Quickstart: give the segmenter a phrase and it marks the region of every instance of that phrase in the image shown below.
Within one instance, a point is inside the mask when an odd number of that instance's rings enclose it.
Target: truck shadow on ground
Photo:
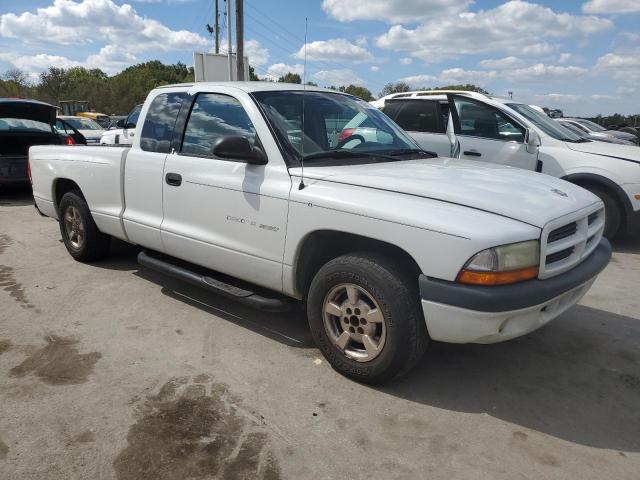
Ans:
[[[582,306],[576,306],[544,328],[525,337],[496,345],[457,345],[432,342],[430,349],[418,366],[405,377],[379,390],[405,399],[443,409],[471,413],[485,413],[502,420],[572,442],[593,447],[635,452],[640,451],[640,329],[640,320]]]
[[[432,342],[426,355],[411,373],[391,384],[374,389],[406,400],[446,410],[469,413],[485,413],[499,419],[571,442],[593,447],[629,452],[640,452],[640,320],[585,306],[576,306],[540,330],[521,338],[495,345],[460,345]],[[293,348],[315,350],[303,311],[297,310],[285,313],[270,313],[260,312],[146,269],[139,268],[136,262],[138,248],[115,241],[110,259],[95,266],[132,271],[136,275],[161,287],[163,294]]]

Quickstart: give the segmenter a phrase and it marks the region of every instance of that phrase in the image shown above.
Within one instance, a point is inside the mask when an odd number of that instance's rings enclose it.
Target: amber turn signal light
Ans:
[[[538,266],[524,268],[515,270],[498,272],[488,271],[484,272],[480,271],[462,270],[457,277],[457,282],[465,284],[490,286],[510,284],[532,279],[537,278],[539,270]]]

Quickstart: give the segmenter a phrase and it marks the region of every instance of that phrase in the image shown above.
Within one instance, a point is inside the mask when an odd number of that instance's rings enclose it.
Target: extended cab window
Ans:
[[[241,136],[247,138],[252,146],[255,142],[256,131],[246,112],[238,100],[228,95],[209,93],[202,93],[197,96],[191,111],[185,130],[181,153],[189,155],[206,156],[213,157],[213,147],[220,138],[227,136]]]
[[[446,125],[442,120],[442,116],[439,112],[439,102],[427,100],[401,100],[395,101],[391,100],[386,102],[385,107],[381,110],[391,118],[406,131],[430,133],[445,133]]]
[[[158,95],[152,102],[146,115],[140,140],[140,146],[142,150],[161,153],[169,153],[171,149],[171,142],[173,135],[174,126],[183,101],[188,95],[184,92],[172,92]]]
[[[473,101],[461,98],[455,98],[455,105],[459,116],[460,128],[460,134],[477,137],[505,141],[524,142],[525,130],[524,128],[493,107]]]

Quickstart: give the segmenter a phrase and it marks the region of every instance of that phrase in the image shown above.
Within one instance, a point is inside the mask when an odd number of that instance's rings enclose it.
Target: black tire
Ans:
[[[93,219],[88,206],[85,200],[77,190],[64,194],[60,202],[58,212],[60,229],[63,241],[70,255],[76,260],[82,262],[89,262],[103,258],[108,254],[110,242],[110,236],[99,231]],[[82,242],[73,242],[69,234],[65,225],[65,214],[71,206],[76,209],[75,210],[79,215],[79,219],[82,224],[84,233]]]
[[[586,188],[597,196],[603,201],[605,208],[605,219],[604,236],[609,239],[612,239],[620,233],[620,228],[622,224],[622,208],[617,200],[606,190],[598,186],[589,185],[584,188]]]
[[[307,313],[311,332],[316,344],[333,368],[342,374],[357,381],[372,384],[383,383],[409,371],[423,355],[427,348],[428,336],[419,300],[416,277],[408,273],[387,257],[373,253],[353,253],[331,260],[320,269],[311,283],[307,299]],[[384,344],[376,357],[366,361],[358,361],[348,357],[332,340],[325,326],[324,308],[325,300],[331,291],[343,284],[353,284],[363,289],[376,302],[384,317],[383,322],[386,329]]]

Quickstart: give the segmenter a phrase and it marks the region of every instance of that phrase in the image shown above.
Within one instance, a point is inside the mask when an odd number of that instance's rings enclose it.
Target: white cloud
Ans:
[[[592,99],[597,101],[602,100],[613,100],[617,98],[616,96],[603,94],[593,94],[589,97]]]
[[[400,63],[404,65],[408,65],[412,63],[412,58],[408,57],[404,57],[400,59]]]
[[[308,61],[349,61],[357,63],[365,62],[373,60],[373,55],[365,48],[359,45],[354,44],[343,38],[317,41],[306,44],[306,56]],[[292,56],[297,59],[303,60],[305,56],[305,49],[304,45]]]
[[[314,79],[327,86],[338,86],[354,84],[355,85],[364,85],[365,82],[360,78],[351,69],[336,69],[334,70],[323,70],[318,72],[313,75]]]
[[[264,65],[268,63],[269,55],[269,50],[262,46],[260,42],[254,39],[250,39],[244,42],[244,53],[248,58],[251,66],[259,66]]]
[[[413,29],[400,25],[394,25],[384,34],[377,38],[376,42],[379,47],[398,51],[406,51],[412,56],[433,64],[447,58],[454,58],[470,54],[493,52],[504,52],[508,54],[533,55],[547,54],[555,50],[555,46],[547,42],[539,42],[542,31],[548,39],[571,37],[585,37],[610,29],[613,25],[612,20],[589,16],[579,16],[566,13],[558,13],[549,8],[523,1],[511,0],[491,10],[483,10],[476,13],[466,12],[456,16],[442,17],[427,21]]]
[[[606,74],[615,79],[619,79],[629,81],[640,81],[640,49],[637,50],[628,52],[615,52],[609,53],[603,56],[599,57],[593,70],[597,74]]]
[[[118,49],[112,46],[105,46],[98,53],[90,55],[83,61],[73,60],[63,56],[46,54],[26,55],[19,55],[11,53],[0,53],[0,60],[4,61],[25,72],[32,77],[36,77],[40,71],[41,72],[52,66],[66,69],[74,67],[82,67],[90,69],[98,68],[109,74],[114,74],[140,60],[132,54]]]
[[[273,77],[278,78],[288,73],[296,73],[302,75],[304,71],[304,66],[300,64],[290,65],[282,63],[276,63],[269,66],[267,70],[267,74]]]
[[[605,14],[628,13],[640,12],[640,2],[637,0],[591,0],[582,5],[583,12],[593,14]]]
[[[407,83],[414,88],[418,88],[428,86],[434,87],[449,84],[466,84],[468,83],[483,86],[495,79],[498,74],[496,71],[482,71],[466,70],[462,68],[452,68],[443,70],[436,76],[428,74],[415,75],[402,78],[399,80]]]
[[[510,81],[517,82],[548,81],[552,80],[574,78],[585,75],[590,72],[588,69],[575,66],[566,66],[548,65],[541,63],[522,68],[502,72],[502,76]]]
[[[581,98],[581,96],[572,94],[548,93],[550,94],[537,95],[536,94],[534,98],[539,102],[551,102],[557,105],[563,106],[564,105],[572,105],[578,102]]]
[[[380,69],[381,68],[377,65],[373,65],[370,67],[371,71],[376,72],[378,72]]]
[[[377,20],[392,23],[409,23],[419,21],[429,17],[436,18],[463,12],[474,0],[352,0],[348,1],[342,0],[323,0],[322,9],[329,15],[339,21],[345,22],[357,20]]]
[[[561,63],[566,63],[574,59],[574,55],[570,53],[562,53],[559,55],[558,62]]]
[[[499,59],[487,59],[480,62],[480,67],[487,69],[509,69],[516,68],[524,66],[525,62],[521,59],[517,57],[513,56],[510,56]]]
[[[434,76],[426,74],[418,74],[420,75],[415,75],[402,78],[399,80],[408,84],[413,88],[421,88],[438,81],[438,78]]]
[[[156,20],[140,16],[130,4],[117,5],[113,0],[55,0],[51,6],[36,9],[36,13],[26,12],[18,15],[10,13],[0,15],[0,36],[18,39],[26,43],[71,45],[90,44],[97,39],[104,39],[111,45],[118,46],[131,52],[156,51],[187,50],[204,47],[208,41],[200,35],[186,30],[172,30]]]

